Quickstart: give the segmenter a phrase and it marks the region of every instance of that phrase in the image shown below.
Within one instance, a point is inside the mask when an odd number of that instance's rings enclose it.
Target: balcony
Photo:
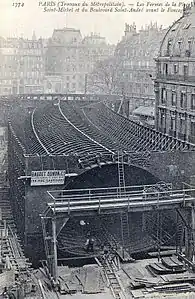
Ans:
[[[156,77],[156,79],[160,79],[168,81],[186,82],[190,82],[195,83],[195,76],[180,75],[174,74],[160,74],[158,73]]]

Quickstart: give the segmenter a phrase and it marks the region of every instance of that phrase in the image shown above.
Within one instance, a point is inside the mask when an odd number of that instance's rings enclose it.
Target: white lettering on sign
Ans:
[[[60,185],[64,184],[66,170],[46,170],[44,171],[32,171],[31,174],[31,186],[52,185]]]

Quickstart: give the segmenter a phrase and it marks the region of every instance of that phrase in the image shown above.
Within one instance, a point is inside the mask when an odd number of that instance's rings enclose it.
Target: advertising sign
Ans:
[[[47,170],[43,171],[32,171],[31,174],[31,186],[36,186],[53,185],[62,185],[64,184],[65,176],[65,170]]]

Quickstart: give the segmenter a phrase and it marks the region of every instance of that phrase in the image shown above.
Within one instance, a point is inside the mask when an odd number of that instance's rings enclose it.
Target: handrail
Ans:
[[[149,207],[154,206],[167,205],[180,204],[184,204],[188,202],[191,202],[195,200],[195,198],[190,196],[186,194],[185,190],[175,190],[170,194],[166,192],[150,193],[140,196],[140,194],[136,196],[132,197],[127,196],[124,194],[120,197],[112,195],[106,196],[87,197],[74,200],[70,198],[65,199],[67,200],[50,202],[47,204],[50,209],[54,210],[55,206],[55,212],[65,212],[69,214],[72,212],[85,212],[96,211],[100,213],[103,208],[103,210],[107,209],[111,210],[119,208],[128,208],[128,210],[131,208],[137,208],[149,206]],[[155,194],[158,196],[153,197],[151,196]],[[195,190],[195,189],[190,189],[190,191]]]
[[[145,199],[144,200],[149,198],[150,195],[152,199],[152,196],[159,197],[164,195],[164,197],[171,197],[175,195],[184,197],[182,196],[186,195],[185,196],[189,195],[183,192],[172,193],[168,194],[170,192],[159,192],[141,193],[136,193],[134,194],[126,192],[118,193],[102,194],[92,194],[87,196],[87,195],[88,194],[75,197],[69,197],[63,198],[65,197],[59,198],[55,198],[55,201],[58,202],[64,202],[72,200],[73,202],[87,200],[99,200],[99,198],[102,199],[111,199],[114,197],[116,197],[116,201],[117,200],[129,197],[131,201],[132,194],[134,199],[136,198],[143,199]]]
[[[147,195],[151,195],[150,197],[148,196],[145,199],[145,196],[143,196],[135,195],[135,196],[131,198],[128,196],[114,197],[113,195],[115,194],[108,196],[97,196],[92,198],[90,197],[81,198],[76,200],[77,199],[72,199],[68,198],[65,200],[55,200],[55,202],[56,206],[70,204],[68,205],[83,204],[88,204],[93,203],[91,204],[102,202],[119,202],[126,201],[130,202],[141,201],[156,200],[160,201],[166,198],[166,199],[169,198],[169,200],[173,200],[175,197],[178,198],[185,198],[183,199],[191,198],[193,198],[185,193],[178,193],[170,195],[163,194],[165,195],[163,196],[159,196],[159,193],[157,193],[155,198],[153,197],[151,196],[155,193],[151,193]]]
[[[50,194],[57,192],[60,193],[58,192],[63,192],[72,193],[80,191],[90,191],[88,190],[92,191],[95,190],[93,191],[102,190],[113,190],[111,189],[115,190],[119,188],[118,185],[117,187],[99,188],[93,188],[77,189],[72,189],[64,190],[66,189],[60,190],[56,190],[48,191],[49,195]],[[149,185],[145,184],[147,185],[143,185],[127,186],[124,188],[129,189],[135,189],[139,188],[144,189],[144,187],[155,187],[158,185],[154,184],[147,184]],[[172,190],[172,183],[167,183],[166,185],[171,187]]]
[[[122,209],[127,208],[128,204],[128,202],[123,202],[119,204],[120,203],[115,204],[113,201],[113,203],[107,204],[97,204],[85,206],[81,205],[82,206],[69,207],[69,208],[65,206],[55,208],[56,213],[67,213],[69,214],[73,212],[80,212],[88,213],[92,212],[101,213],[102,210],[112,210],[116,211],[116,209]],[[169,200],[161,200],[159,201],[157,200],[141,202],[132,202],[129,206],[129,211],[132,207],[132,209],[142,208],[146,209],[146,207],[150,207],[151,208],[154,206],[163,206],[170,205],[168,206],[178,205],[183,203],[183,199],[181,198],[179,199],[175,199],[171,201]],[[186,197],[185,202],[192,202],[190,201],[195,200],[195,198],[187,198]],[[53,206],[52,205],[48,207],[53,210]]]
[[[95,203],[96,202],[100,203],[104,201],[111,201],[115,200],[115,202],[119,202],[127,199],[128,197],[128,202],[137,201],[145,201],[158,199],[159,201],[165,198],[171,200],[176,197],[181,199],[182,197],[185,202],[185,198],[189,198],[191,193],[195,191],[195,188],[193,189],[167,190],[163,191],[156,190],[147,192],[143,189],[138,191],[134,190],[130,191],[126,190],[119,194],[119,188],[116,189],[107,193],[105,188],[105,192],[98,192],[94,193],[90,192],[90,189],[86,190],[89,192],[84,192],[80,194],[74,194],[63,195],[58,192],[56,197],[53,192],[48,191],[48,193],[52,199],[57,204],[66,204],[66,202],[69,202],[69,207],[71,202],[73,204],[79,203],[86,204],[91,202]]]

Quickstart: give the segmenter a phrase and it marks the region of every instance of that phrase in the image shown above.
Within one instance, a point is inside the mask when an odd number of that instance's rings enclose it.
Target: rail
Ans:
[[[83,212],[84,213],[97,212],[99,213],[107,211],[115,211],[118,209],[127,209],[128,211],[137,210],[149,209],[159,207],[164,207],[177,206],[182,204],[184,205],[194,201],[195,199],[192,194],[195,190],[195,189],[175,190],[171,190],[159,192],[155,191],[150,192],[146,192],[142,189],[143,190],[126,190],[119,194],[117,190],[113,191],[104,189],[99,192],[96,191],[95,193],[89,192],[90,188],[88,191],[83,190],[79,190],[80,195],[76,189],[73,193],[67,194],[59,194],[55,197],[53,193],[54,191],[48,192],[48,193],[52,199],[52,201],[48,203],[49,208],[58,213],[68,213],[66,214]]]
[[[92,138],[81,130],[76,126],[66,117],[61,108],[60,103],[59,101],[58,106],[58,108],[60,113],[62,116],[66,121],[67,122],[77,131],[84,136],[94,143],[98,145],[100,147],[112,154],[114,154],[116,153],[112,151],[103,145],[98,142],[94,139]]]
[[[33,132],[34,133],[37,140],[42,147],[45,151],[47,154],[48,155],[50,155],[50,153],[44,145],[40,139],[36,131],[34,124],[34,115],[36,108],[35,108],[32,113],[31,116],[31,124]]]
[[[52,197],[57,199],[57,196],[62,197],[67,195],[70,196],[70,194],[74,196],[77,194],[96,194],[100,192],[105,193],[113,192],[118,193],[119,193],[120,189],[119,187],[110,187],[106,188],[94,188],[76,189],[60,190],[56,190],[48,191],[48,194]],[[136,191],[140,191],[143,192],[146,188],[157,187],[157,185],[155,184],[147,184],[145,185],[126,186],[125,187],[126,192],[132,191],[132,192]],[[171,191],[172,189],[172,183],[166,183],[166,185]]]

